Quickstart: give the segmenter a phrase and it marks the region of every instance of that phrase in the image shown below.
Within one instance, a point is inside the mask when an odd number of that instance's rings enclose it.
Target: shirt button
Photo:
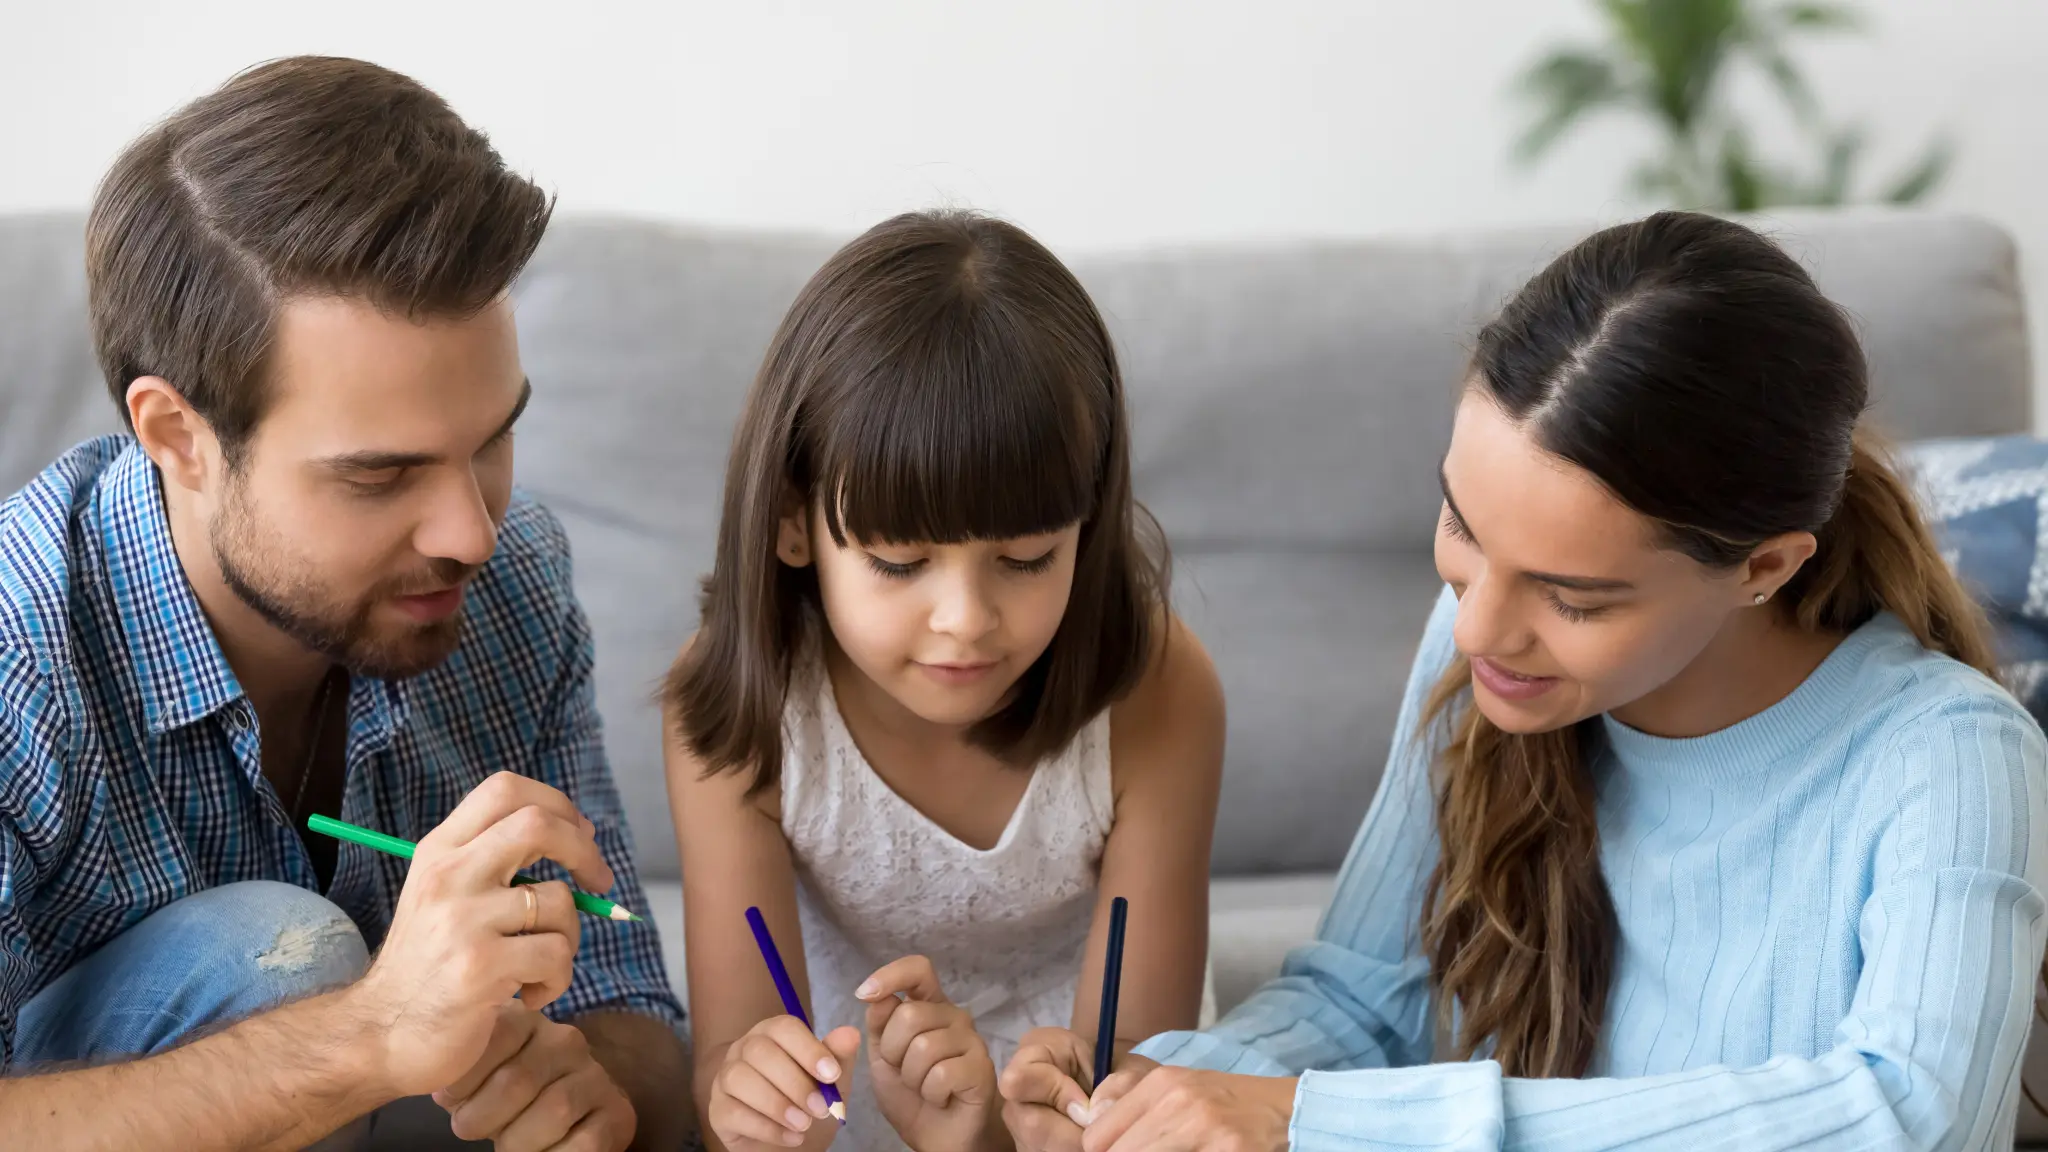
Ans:
[[[229,709],[226,718],[228,726],[235,731],[244,731],[250,727],[245,706],[238,704]]]

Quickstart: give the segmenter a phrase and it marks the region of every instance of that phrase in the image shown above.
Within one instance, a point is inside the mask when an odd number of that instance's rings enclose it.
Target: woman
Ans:
[[[1087,1152],[1217,1148],[2010,1147],[2035,973],[2043,954],[2048,749],[2036,724],[1993,680],[1984,621],[1943,563],[1900,480],[1856,427],[1867,402],[1867,370],[1851,326],[1791,258],[1749,229],[1701,215],[1663,214],[1594,235],[1547,268],[1482,332],[1446,459],[1436,561],[1449,589],[1428,626],[1408,688],[1387,773],[1318,936],[1265,988],[1210,1031],[1153,1038],[1088,1100],[1074,1039],[1041,1032],[1004,1074],[1010,1124],[1024,1147],[1084,1146]],[[1428,1065],[1439,1015],[1457,1063]]]

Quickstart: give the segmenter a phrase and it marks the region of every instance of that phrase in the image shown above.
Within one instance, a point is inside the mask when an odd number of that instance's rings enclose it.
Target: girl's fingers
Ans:
[[[964,1025],[967,1031],[972,1032],[972,1023],[965,1013],[950,1005],[913,1001],[902,1002],[890,1015],[885,1026],[878,1035],[871,1033],[870,1038],[874,1053],[890,1066],[900,1068],[913,1041],[927,1033],[944,1031]]]
[[[792,1101],[752,1064],[742,1061],[727,1065],[718,1076],[711,1111],[715,1125],[720,1133],[791,1146],[801,1142],[802,1134],[813,1123],[812,1118]]]
[[[1002,1075],[999,1083],[1003,1097],[1014,1104],[1047,1107],[1080,1123],[1073,1110],[1078,1109],[1085,1115],[1089,1100],[1088,1095],[1047,1046],[1034,1044],[1021,1047]]]
[[[920,1084],[934,1068],[947,1061],[960,1057],[979,1056],[985,1063],[987,1058],[985,1045],[971,1027],[954,1026],[942,1030],[925,1032],[913,1038],[906,1048],[902,1062],[898,1065],[903,1083],[914,1086]]]
[[[719,1083],[730,1097],[795,1132],[808,1132],[814,1117],[805,1106],[818,1087],[787,1054],[762,1037],[751,1037],[740,1042],[748,1046],[739,1059],[719,1071]]]
[[[987,1103],[993,1095],[990,1086],[989,1067],[986,1060],[970,1053],[941,1061],[915,1081],[906,1074],[906,1082],[916,1084],[922,1098],[935,1107],[946,1107],[954,1098],[971,1105]]]
[[[808,1070],[773,1038],[754,1036],[743,1040],[743,1063],[760,1076],[778,1092],[784,1105],[797,1108],[820,1120],[827,1115],[825,1103],[814,1070]],[[763,1111],[772,1117],[780,1117],[787,1108],[779,1105],[772,1111]]]
[[[826,1083],[837,1083],[843,1072],[842,1063],[829,1046],[815,1036],[804,1022],[792,1016],[785,1015],[765,1021],[750,1033],[748,1039],[765,1039],[776,1045],[809,1076]]]
[[[900,995],[910,1000],[943,1004],[946,999],[931,961],[922,955],[901,958],[879,969],[856,989],[856,997],[869,1003],[888,996]]]

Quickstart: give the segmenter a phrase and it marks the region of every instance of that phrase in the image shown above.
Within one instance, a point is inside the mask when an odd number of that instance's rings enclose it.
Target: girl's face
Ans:
[[[836,546],[816,506],[803,524],[796,516],[784,521],[779,547],[784,561],[815,565],[824,612],[835,641],[855,667],[903,707],[929,723],[966,728],[998,710],[1016,681],[1049,646],[1064,616],[1071,592],[1080,530],[1078,523],[1049,534],[1003,540],[945,544],[868,544],[849,538],[846,548]]]
[[[1549,731],[1647,700],[1666,689],[1707,649],[1735,613],[1753,606],[1756,589],[1773,590],[1782,579],[1750,562],[1722,572],[1660,545],[1655,523],[1628,507],[1589,474],[1543,451],[1489,399],[1474,390],[1461,402],[1442,472],[1445,501],[1435,541],[1435,566],[1460,599],[1454,635],[1458,650],[1470,659],[1475,704],[1500,730],[1521,734]]]

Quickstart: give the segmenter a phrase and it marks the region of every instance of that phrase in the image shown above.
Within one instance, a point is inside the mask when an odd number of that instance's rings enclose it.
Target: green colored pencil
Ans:
[[[315,814],[308,817],[308,827],[313,831],[406,859],[413,858],[416,846],[413,842],[381,833],[322,815]],[[642,921],[642,917],[606,899],[577,890],[572,890],[574,903],[579,910],[598,917],[615,921]],[[511,882],[516,885],[541,882],[525,876],[517,876]]]

